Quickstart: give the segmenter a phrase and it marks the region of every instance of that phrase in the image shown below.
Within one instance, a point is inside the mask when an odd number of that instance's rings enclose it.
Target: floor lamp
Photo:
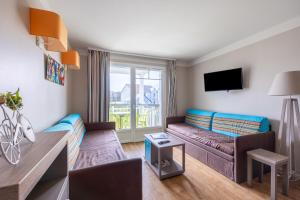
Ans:
[[[283,100],[283,104],[282,109],[281,118],[278,135],[278,146],[276,146],[276,152],[289,156],[289,176],[291,180],[297,180],[295,157],[295,150],[294,146],[296,133],[299,137],[300,133],[300,117],[298,99],[291,96],[300,94],[300,71],[290,71],[288,72],[284,72],[277,74],[273,81],[273,82],[269,91],[269,95],[274,96],[289,96]],[[283,134],[285,134],[285,141],[283,141]],[[284,125],[286,120],[286,126]]]

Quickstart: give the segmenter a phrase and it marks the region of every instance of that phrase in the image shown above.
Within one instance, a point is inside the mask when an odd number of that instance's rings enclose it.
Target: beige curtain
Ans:
[[[167,95],[167,116],[169,117],[178,115],[177,114],[176,95],[176,61],[174,60],[170,61],[168,61],[167,72],[167,90],[168,94]]]
[[[88,55],[88,113],[88,122],[101,122],[108,121],[109,115],[109,98],[110,94],[109,90],[110,62],[110,53],[101,51],[89,50]]]

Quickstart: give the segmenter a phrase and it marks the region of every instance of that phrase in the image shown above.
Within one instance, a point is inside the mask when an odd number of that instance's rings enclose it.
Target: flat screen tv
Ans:
[[[243,89],[243,87],[242,68],[238,68],[234,69],[209,73],[204,74],[205,91],[216,91],[225,90],[229,91],[230,90],[234,90]]]

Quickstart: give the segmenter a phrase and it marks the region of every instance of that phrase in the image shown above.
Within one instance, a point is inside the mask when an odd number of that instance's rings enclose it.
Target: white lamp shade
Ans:
[[[288,96],[300,94],[300,71],[289,71],[287,72],[283,72],[276,75],[274,79],[268,94],[272,96]]]

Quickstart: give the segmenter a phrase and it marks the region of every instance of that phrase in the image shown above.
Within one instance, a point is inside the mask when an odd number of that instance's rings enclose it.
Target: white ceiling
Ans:
[[[192,60],[200,57],[271,27],[284,22],[290,19],[300,16],[300,0],[84,0],[41,0],[47,1],[49,8],[61,15],[69,31],[69,36],[72,47],[77,48],[97,47],[117,51],[180,59],[183,60]]]

